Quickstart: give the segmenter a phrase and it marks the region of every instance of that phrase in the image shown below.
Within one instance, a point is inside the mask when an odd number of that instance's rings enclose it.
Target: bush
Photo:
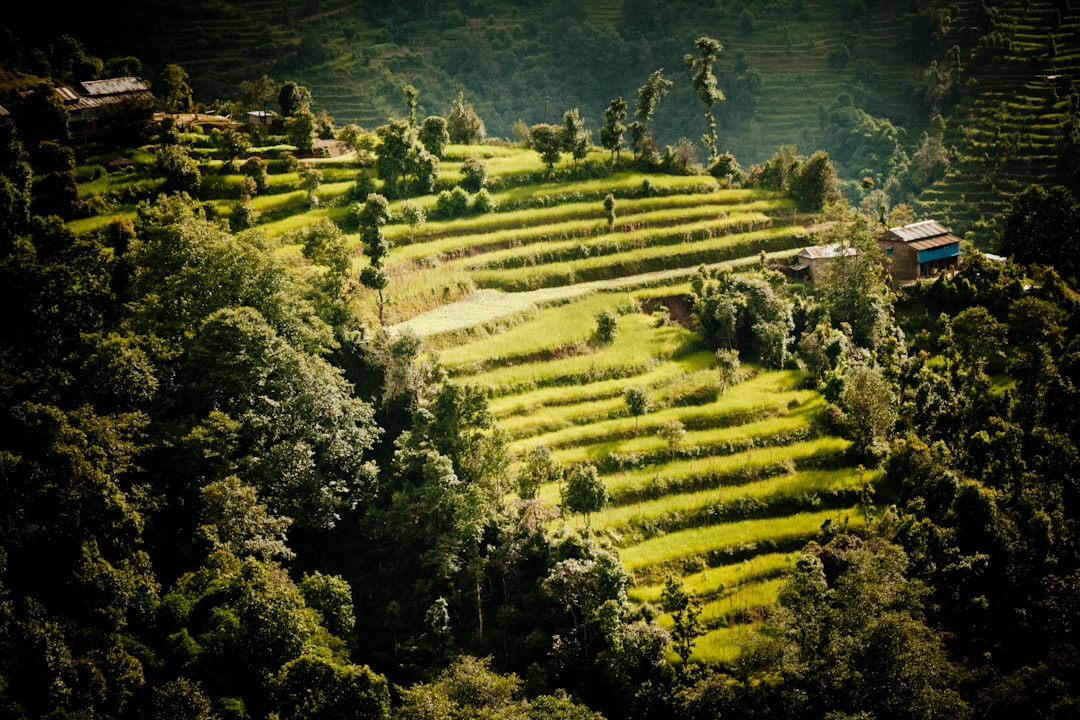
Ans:
[[[496,209],[497,205],[491,194],[486,188],[482,188],[477,192],[472,201],[471,208],[474,213],[481,214],[492,212]]]
[[[463,186],[473,192],[477,192],[486,187],[488,179],[488,172],[486,164],[481,160],[475,156],[471,156],[461,165],[461,171],[463,175]]]
[[[463,217],[468,211],[470,203],[469,193],[459,186],[455,186],[452,190],[443,190],[438,196],[436,202],[436,213],[439,217],[449,219]]]
[[[602,309],[596,315],[597,328],[595,334],[596,340],[603,344],[610,344],[614,340],[618,333],[617,318],[613,312],[607,309]]]

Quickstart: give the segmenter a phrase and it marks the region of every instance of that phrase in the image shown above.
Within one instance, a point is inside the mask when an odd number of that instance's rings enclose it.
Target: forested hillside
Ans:
[[[294,81],[310,89],[316,111],[325,110],[341,125],[355,123],[370,129],[399,114],[402,88],[410,84],[420,90],[420,114],[444,115],[460,92],[475,105],[492,137],[513,138],[515,123],[556,122],[565,110],[577,108],[595,135],[610,99],[621,96],[633,107],[638,89],[657,68],[675,82],[670,96],[658,104],[651,128],[661,149],[686,137],[700,147],[702,108],[688,82],[684,56],[701,33],[719,38],[724,46],[716,61],[718,84],[726,98],[717,108],[720,149],[732,152],[744,167],[764,162],[782,145],[795,145],[802,153],[824,148],[838,167],[851,203],[866,202],[872,210],[903,201],[952,225],[986,248],[1009,197],[1029,182],[1076,183],[1078,108],[1072,83],[1080,65],[1080,14],[1065,0],[889,3],[871,0],[656,3],[649,0],[538,0],[520,3],[491,0],[451,3],[244,0],[182,3],[149,1],[114,3],[107,12],[78,3],[46,21],[9,19],[8,54],[29,57],[28,43],[42,47],[64,31],[78,36],[93,54],[105,57],[135,55],[145,63],[143,74],[154,81],[166,63],[179,63],[190,73],[198,102],[231,108],[241,83],[267,75],[279,82]],[[869,177],[883,193],[868,193],[863,179]]]
[[[1077,24],[1065,2],[892,7],[883,2],[670,4],[621,2],[310,3],[119,3],[116,15],[72,8],[77,35],[55,36],[62,24],[6,35],[0,122],[0,665],[0,718],[245,720],[510,718],[525,720],[775,718],[798,720],[1075,717],[1080,710],[1080,364],[1077,352],[1080,202],[1066,185],[1076,103],[1070,72]],[[882,230],[934,217],[969,235],[958,258],[922,264],[918,282],[899,282],[899,262],[875,242]],[[137,87],[88,125],[53,87],[142,73],[153,78],[154,107]],[[275,110],[274,120],[244,121],[249,109]]]

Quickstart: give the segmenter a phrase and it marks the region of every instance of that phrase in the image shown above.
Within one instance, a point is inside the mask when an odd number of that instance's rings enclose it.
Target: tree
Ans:
[[[666,580],[661,596],[665,610],[671,614],[673,625],[671,633],[676,653],[682,660],[682,669],[685,674],[693,650],[694,640],[705,633],[705,628],[700,619],[702,609],[700,601],[690,592],[686,590],[681,578],[673,575]]]
[[[608,491],[595,465],[588,463],[573,465],[566,473],[564,485],[561,490],[561,506],[565,512],[580,513],[584,516],[587,529],[590,523],[590,515],[603,509],[609,499]]]
[[[160,73],[155,88],[154,97],[159,107],[166,112],[174,112],[183,113],[190,112],[193,104],[192,97],[192,90],[188,84],[189,75],[179,64],[166,64]]]
[[[614,163],[618,162],[621,151],[626,147],[624,136],[627,128],[624,123],[627,116],[627,102],[621,97],[613,98],[606,110],[604,123],[600,130],[600,142],[603,147],[611,151]]]
[[[307,193],[307,201],[309,205],[314,204],[315,198],[315,194],[322,183],[323,175],[321,171],[311,163],[300,163],[297,172],[301,188]]]
[[[278,98],[278,84],[264,73],[259,79],[241,81],[240,85],[241,99],[242,106],[246,108],[256,108],[264,113],[272,102]]]
[[[442,158],[450,139],[446,119],[438,116],[428,116],[423,121],[418,132],[418,139],[430,154],[438,158]]]
[[[248,154],[251,149],[251,141],[247,135],[233,128],[228,128],[220,134],[218,145],[218,150],[224,160],[231,164],[236,162],[237,158]]]
[[[546,445],[538,445],[529,451],[519,471],[518,478],[518,493],[521,498],[527,500],[534,499],[538,491],[543,485],[561,481],[564,474],[562,467],[552,458],[551,450]]]
[[[388,720],[390,716],[390,690],[386,678],[374,672],[367,665],[340,664],[327,658],[305,655],[286,663],[274,677],[272,683],[276,711],[273,715],[284,720]]]
[[[586,129],[584,121],[580,117],[578,109],[575,108],[564,113],[563,138],[563,149],[572,155],[576,167],[578,161],[586,157],[591,140],[591,132]]]
[[[389,203],[384,196],[377,194],[370,194],[365,202],[359,215],[360,232],[365,251],[369,258],[369,265],[361,272],[360,280],[363,285],[377,292],[380,324],[384,323],[385,298],[383,293],[389,282],[384,268],[389,251],[389,243],[385,238],[382,228],[390,219]]]
[[[671,89],[673,82],[665,78],[662,67],[652,73],[645,84],[638,89],[635,111],[635,121],[630,128],[632,136],[632,149],[636,157],[641,158],[646,156],[650,147],[654,147],[652,143],[649,127],[652,117],[659,102]]]
[[[295,110],[284,122],[285,133],[289,143],[293,145],[301,152],[309,152],[313,149],[317,126],[317,119],[311,111],[304,108]]]
[[[438,177],[439,160],[425,148],[419,139],[417,129],[408,125],[405,121],[397,120],[375,130],[379,138],[376,167],[379,175],[384,179],[387,191],[397,193],[404,196],[409,194],[410,189],[414,188],[421,192],[431,192]]]
[[[721,348],[716,350],[715,354],[720,384],[720,394],[724,395],[728,386],[738,381],[740,368],[739,353],[737,349],[729,348]]]
[[[377,143],[377,136],[363,130],[360,126],[353,124],[347,124],[338,133],[338,139],[345,143],[356,154],[358,164],[363,165],[368,163],[370,154],[374,153]]]
[[[828,311],[833,327],[845,329],[854,344],[874,351],[885,341],[892,323],[892,310],[893,296],[890,289],[887,271],[880,261],[880,255],[872,231],[864,219],[852,223],[840,222],[824,233],[821,239],[823,244],[855,249],[855,254],[842,253],[829,264],[819,279],[818,284],[822,304]]]
[[[178,192],[191,193],[197,192],[201,185],[202,177],[197,163],[190,155],[185,147],[177,146],[162,146],[157,151],[156,163],[158,170],[165,176],[167,189]]]
[[[351,587],[342,577],[324,574],[316,571],[303,577],[298,586],[307,606],[319,612],[322,618],[322,624],[334,635],[344,638],[353,630],[356,621],[354,611]]]
[[[843,377],[843,384],[838,403],[844,412],[848,430],[858,449],[866,453],[876,442],[886,438],[896,422],[897,414],[897,403],[895,391],[880,369],[863,363],[856,363],[845,370]]]
[[[657,431],[658,437],[668,445],[671,460],[674,461],[676,455],[685,439],[686,433],[685,427],[681,421],[675,419],[664,422]]]
[[[472,104],[465,101],[463,92],[459,92],[446,117],[450,142],[460,144],[472,144],[482,141],[486,134],[483,122],[477,114]]]
[[[788,186],[792,196],[803,207],[809,210],[819,210],[827,204],[841,199],[838,175],[827,153],[819,149],[806,161],[800,164],[797,170],[788,180]]]
[[[540,154],[542,160],[547,166],[549,170],[553,169],[554,164],[560,161],[560,153],[565,147],[564,127],[545,123],[541,123],[530,126],[530,132],[532,148]]]
[[[209,544],[212,551],[225,550],[239,557],[254,557],[260,560],[267,561],[279,558],[287,561],[295,556],[286,543],[286,532],[292,523],[291,517],[274,517],[263,503],[259,503],[257,489],[244,483],[234,474],[221,480],[209,483],[200,490],[202,508],[198,533]]]
[[[1001,228],[997,235],[997,248],[1000,253],[1012,257],[1020,264],[1040,263],[1054,266],[1063,277],[1072,277],[1080,266],[1076,258],[1080,245],[1071,229],[1080,221],[1080,205],[1071,191],[1061,185],[1048,188],[1038,185],[1031,185],[1013,197],[1001,220]]]
[[[909,558],[900,547],[876,539],[866,540],[843,534],[824,546],[811,545],[798,557],[792,576],[780,592],[779,607],[767,620],[777,642],[774,670],[779,671],[791,693],[800,698],[800,710],[816,717],[842,717],[967,718],[972,714],[957,692],[958,673],[949,660],[940,636],[930,630],[923,619],[923,587],[905,576]]]
[[[413,85],[407,84],[403,89],[404,96],[407,110],[407,121],[410,127],[416,127],[417,123],[417,103],[419,92]]]
[[[708,131],[703,137],[703,143],[709,151],[710,162],[717,156],[717,133],[713,107],[725,99],[723,91],[718,87],[718,81],[713,72],[713,64],[724,46],[718,41],[705,35],[696,39],[695,46],[700,55],[684,54],[684,61],[688,70],[693,73],[692,86],[705,106]]]
[[[290,118],[301,112],[309,112],[312,102],[310,91],[305,87],[288,80],[277,88],[277,101],[282,113],[282,117],[286,119]],[[316,126],[313,121],[312,126]]]
[[[639,386],[632,386],[625,389],[623,396],[630,413],[635,419],[635,431],[639,428],[640,416],[648,413],[651,408],[651,400],[649,395],[647,389]]]

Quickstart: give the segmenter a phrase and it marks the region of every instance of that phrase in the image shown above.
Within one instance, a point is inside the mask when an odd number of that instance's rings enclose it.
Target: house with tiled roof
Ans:
[[[920,222],[892,228],[880,234],[876,239],[877,245],[885,257],[894,285],[905,284],[921,279],[930,278],[955,269],[961,254],[960,245],[961,239],[953,234],[950,229],[934,220]]]

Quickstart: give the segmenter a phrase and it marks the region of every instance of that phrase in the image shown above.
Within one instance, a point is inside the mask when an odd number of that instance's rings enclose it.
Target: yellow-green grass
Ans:
[[[689,459],[682,459],[632,470],[623,471],[605,476],[605,483],[610,494],[615,497],[629,493],[645,491],[657,484],[664,488],[693,478],[733,476],[737,474],[758,471],[789,461],[797,466],[808,461],[820,461],[835,457],[845,452],[851,445],[849,440],[833,436],[824,436],[777,446],[756,447],[730,455],[718,455]],[[558,489],[554,486],[550,489],[545,486],[541,490],[541,499],[558,498]]]
[[[627,415],[627,406],[622,394],[628,381],[611,385],[609,392],[600,397],[593,396],[573,401],[563,398],[553,404],[533,406],[515,414],[496,417],[501,428],[515,439],[552,432],[572,426],[599,422]],[[690,403],[682,403],[683,399],[691,395],[699,397],[706,394],[716,395],[717,389],[717,376],[711,369],[703,369],[688,375],[670,377],[664,384],[650,386],[651,401],[662,408],[677,405],[687,405],[674,419],[712,424],[711,412],[707,406],[697,405],[697,413],[706,417],[698,419]]]
[[[646,433],[675,419],[690,427],[710,427],[723,423],[729,418],[765,413],[776,414],[789,407],[795,408],[816,396],[815,390],[798,388],[801,378],[801,371],[773,371],[761,373],[743,383],[733,386],[724,395],[716,397],[712,402],[680,406],[676,403],[638,418],[624,417],[592,425],[587,436],[578,429],[545,434],[543,442],[551,447],[557,447],[618,433],[627,433],[632,428],[636,435]],[[565,412],[567,420],[575,414],[574,408],[563,402],[564,408],[549,411],[554,413]],[[660,388],[655,391],[656,399],[676,400]],[[628,380],[623,387],[642,386],[640,382]],[[712,376],[712,383],[719,389],[717,378]],[[699,374],[708,379],[711,374],[703,371]],[[629,416],[624,404],[622,415]],[[696,383],[685,389],[696,390]]]
[[[388,238],[399,245],[393,254],[394,263],[409,263],[423,259],[448,260],[463,256],[480,257],[492,263],[504,263],[532,251],[541,243],[547,253],[558,252],[562,247],[559,242],[585,243],[600,248],[606,245],[648,245],[662,242],[674,233],[679,237],[731,232],[735,228],[745,228],[770,223],[782,200],[765,199],[734,205],[727,203],[709,203],[704,200],[692,206],[667,207],[620,217],[611,233],[599,203],[578,204],[577,212],[563,212],[553,215],[548,208],[502,214],[491,213],[477,217],[488,221],[471,223],[468,219],[458,220],[457,233],[437,232],[448,223],[439,222],[433,231],[405,226],[393,226],[385,233]]]
[[[513,210],[499,210],[495,212],[450,220],[429,220],[420,228],[413,228],[401,223],[388,226],[385,231],[385,237],[402,245],[413,243],[425,243],[448,236],[478,235],[508,228],[533,227],[572,220],[603,218],[606,226],[606,215],[601,203],[593,200],[560,203],[556,205]],[[641,198],[623,198],[618,200],[616,229],[634,225],[646,214],[653,214],[653,221],[672,221],[687,210],[703,205],[712,206],[720,210],[745,208],[782,214],[793,209],[790,201],[764,191],[751,189],[712,189],[705,187],[696,192]],[[413,198],[408,201],[420,204],[430,210],[436,202],[430,196],[426,198]],[[403,201],[394,201],[390,209],[397,214]],[[498,205],[502,197],[496,192],[492,197]]]
[[[631,275],[679,267],[684,267],[754,255],[761,250],[772,251],[795,247],[805,241],[807,230],[801,227],[788,225],[770,227],[752,231],[705,238],[694,242],[629,249],[622,252],[509,269],[478,270],[474,275],[478,286],[516,290],[552,286],[621,275]]]
[[[599,422],[608,417],[624,413],[626,405],[625,400],[619,395],[576,403],[571,406],[560,405],[538,408],[526,415],[517,415],[497,420],[499,427],[512,439],[520,439],[540,433],[552,432],[578,425]]]
[[[691,493],[671,494],[653,500],[609,507],[591,516],[591,526],[598,529],[618,529],[632,523],[654,520],[665,515],[701,513],[710,507],[740,500],[766,500],[778,498],[796,498],[822,493],[826,494],[859,487],[866,482],[873,482],[880,477],[880,473],[862,474],[851,468],[828,470],[805,470],[759,480],[736,486],[729,485]]]
[[[707,664],[731,664],[738,660],[758,624],[754,623],[715,628],[710,630],[695,640],[690,658],[690,662],[697,662]]]
[[[508,448],[512,453],[522,454],[540,444],[551,448],[553,459],[565,464],[588,462],[598,463],[614,454],[659,454],[667,451],[669,445],[655,434],[660,423],[637,426],[637,418],[623,418],[603,423],[611,439],[597,433],[594,426],[575,427],[509,443]],[[720,446],[750,449],[760,443],[773,444],[777,440],[808,429],[824,405],[824,400],[817,396],[781,414],[739,425],[686,431],[682,447],[706,448]],[[655,412],[650,418],[656,419],[664,414]],[[562,448],[561,443],[569,444]]]
[[[595,331],[597,313],[605,309],[615,311],[629,299],[625,293],[590,293],[574,301],[540,309],[534,320],[491,336],[443,350],[439,354],[441,362],[452,374],[456,371],[475,372],[494,365],[504,364],[516,358],[532,356],[541,353],[557,353],[560,349],[588,341]]]
[[[800,513],[785,517],[747,520],[684,530],[653,538],[620,550],[619,555],[624,567],[631,572],[651,566],[685,559],[736,546],[750,546],[764,542],[780,543],[808,538],[814,535],[827,520],[856,527],[864,524],[863,515],[857,507]]]
[[[596,379],[633,376],[654,367],[658,362],[680,354],[698,340],[696,335],[687,329],[676,326],[656,327],[651,317],[638,313],[632,313],[618,317],[618,334],[610,345],[604,346],[589,354],[572,356],[564,358],[525,363],[493,369],[475,377],[477,381],[491,388],[494,394],[515,392],[540,386],[557,384],[570,385]]]
[[[735,211],[722,218],[709,213],[701,220],[655,226],[624,232],[607,232],[605,222],[585,224],[579,221],[552,226],[505,231],[489,238],[495,242],[486,246],[481,242],[468,240],[452,244],[454,252],[467,245],[472,252],[459,258],[445,258],[445,262],[460,262],[473,269],[531,266],[551,262],[563,261],[584,252],[590,255],[608,255],[636,248],[668,246],[711,239],[720,236],[743,232],[755,226],[768,226],[773,222],[766,213]]]
[[[705,627],[732,627],[740,624],[748,618],[763,619],[765,609],[776,604],[780,590],[786,581],[787,577],[775,577],[765,580],[748,582],[731,589],[720,597],[710,600],[702,605],[699,619]],[[671,614],[662,614],[657,619],[657,623],[669,630],[674,626]]]
[[[497,199],[505,203],[515,203],[541,200],[546,204],[555,203],[566,198],[573,198],[578,195],[595,195],[602,198],[606,193],[625,192],[631,190],[639,190],[646,179],[651,183],[654,193],[692,193],[719,187],[713,178],[704,176],[648,175],[638,173],[618,172],[604,177],[569,182],[555,181],[518,186],[497,194]]]
[[[770,579],[784,575],[794,564],[797,554],[792,552],[777,552],[756,555],[743,561],[709,568],[681,577],[684,589],[698,598],[707,599],[725,592],[732,588],[755,581]],[[635,602],[657,604],[661,602],[665,584],[658,583],[632,587],[628,591],[628,597]]]
[[[516,415],[526,415],[542,407],[578,403],[617,396],[622,403],[621,394],[629,384],[647,387],[662,386],[680,378],[703,372],[713,364],[715,357],[711,351],[701,350],[674,357],[642,374],[577,385],[550,387],[497,396],[491,399],[488,407],[496,417],[501,419]]]

